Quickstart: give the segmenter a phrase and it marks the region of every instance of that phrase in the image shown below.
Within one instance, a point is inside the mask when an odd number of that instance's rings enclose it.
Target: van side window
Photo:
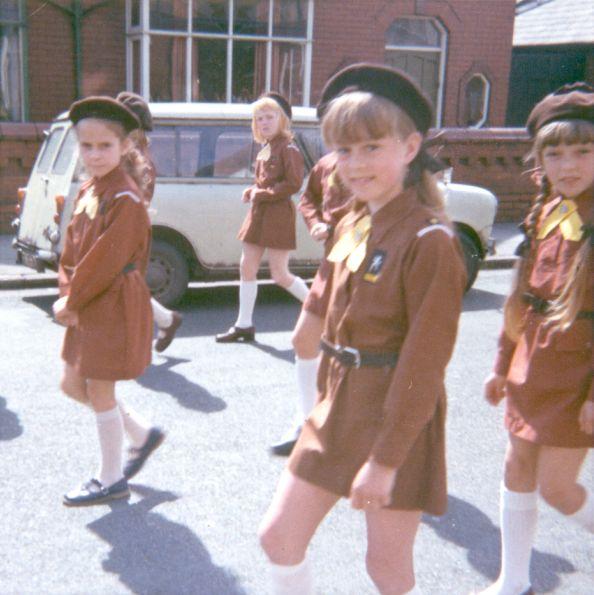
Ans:
[[[59,145],[64,133],[64,127],[53,128],[48,137],[45,141],[38,161],[36,169],[37,173],[47,173],[52,162],[57,148]]]
[[[156,167],[158,177],[176,177],[177,173],[176,156],[176,131],[174,127],[155,127],[150,136],[150,151]]]
[[[252,175],[252,165],[254,158],[254,145],[251,131],[247,128],[244,130],[236,130],[223,132],[217,137],[215,148],[213,176],[216,177],[250,178]]]
[[[59,175],[64,175],[71,163],[73,154],[76,148],[77,142],[75,130],[71,127],[62,143],[52,169],[52,173]]]

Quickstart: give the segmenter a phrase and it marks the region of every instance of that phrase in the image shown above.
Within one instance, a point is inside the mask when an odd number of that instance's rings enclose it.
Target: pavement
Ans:
[[[0,235],[0,289],[12,289],[40,287],[52,287],[57,285],[57,274],[51,270],[41,273],[22,265],[16,264],[16,253],[12,246],[13,235]],[[492,236],[495,241],[495,253],[488,256],[482,263],[482,268],[489,269],[511,268],[516,260],[514,252],[522,238],[516,223],[496,223],[493,228]]]

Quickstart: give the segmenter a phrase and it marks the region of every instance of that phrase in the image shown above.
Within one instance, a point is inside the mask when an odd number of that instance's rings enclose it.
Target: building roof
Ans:
[[[594,43],[594,3],[590,0],[517,0],[513,42],[514,47],[519,46],[545,46],[567,44],[589,44]]]

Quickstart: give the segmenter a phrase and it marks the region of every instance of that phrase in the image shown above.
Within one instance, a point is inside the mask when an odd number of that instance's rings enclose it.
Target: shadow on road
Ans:
[[[424,516],[423,522],[434,530],[442,538],[466,549],[468,561],[479,572],[493,581],[498,577],[500,565],[500,550],[501,544],[499,528],[491,522],[490,518],[477,508],[462,500],[450,495],[448,499],[448,513],[442,517]],[[558,556],[533,550],[531,561],[531,575],[533,579],[533,587],[538,591],[551,591],[560,585],[559,575],[574,572],[576,568],[569,561]]]
[[[215,396],[199,385],[190,381],[183,375],[172,369],[177,365],[191,360],[165,356],[163,363],[151,364],[140,377],[136,378],[137,383],[153,391],[170,394],[183,407],[205,413],[211,413],[221,411],[227,407],[225,401]]]
[[[464,296],[463,307],[463,312],[493,310],[501,310],[507,296],[479,289],[472,289]]]
[[[247,344],[251,347],[259,350],[264,353],[276,358],[286,361],[290,363],[294,363],[295,358],[293,349],[286,349],[282,350],[275,347],[271,345],[265,344],[257,341],[253,342]]]
[[[0,441],[10,441],[20,436],[23,432],[23,427],[21,426],[19,418],[17,414],[8,409],[7,404],[7,400],[3,397],[0,396]]]
[[[132,490],[143,497],[139,502],[132,504],[121,502],[110,504],[111,512],[87,525],[90,530],[112,547],[109,556],[102,564],[104,571],[118,575],[120,582],[133,592],[138,594],[159,593],[165,595],[187,595],[199,593],[216,593],[222,595],[241,595],[245,593],[231,571],[213,564],[210,554],[199,538],[186,526],[169,520],[161,514],[151,511],[158,505],[177,500],[178,496],[172,492],[156,490],[145,486],[131,485]]]
[[[24,302],[31,304],[35,306],[41,310],[46,313],[47,316],[53,320],[53,314],[52,307],[53,303],[57,300],[59,296],[57,292],[54,294],[50,295],[28,296],[23,298]]]

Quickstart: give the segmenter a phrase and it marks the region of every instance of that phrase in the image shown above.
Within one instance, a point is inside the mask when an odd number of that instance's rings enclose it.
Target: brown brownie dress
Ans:
[[[525,329],[517,344],[511,341],[503,331],[500,337],[498,354],[494,372],[507,377],[505,426],[512,434],[528,441],[547,446],[573,448],[594,447],[594,437],[581,431],[578,421],[579,410],[587,398],[594,399],[592,383],[593,358],[592,347],[592,319],[583,318],[576,320],[565,332],[554,328],[544,314],[539,314],[527,305],[525,316]],[[580,240],[566,239],[559,224],[541,239],[536,239],[531,247],[533,264],[529,277],[529,292],[539,298],[551,300],[558,296],[565,283],[574,258],[583,243],[592,241],[585,233]],[[582,221],[592,225],[592,209],[594,205],[594,193],[591,189],[574,200]],[[589,281],[582,307],[583,311],[592,311],[594,307],[594,276],[592,272],[592,257],[590,257]],[[537,229],[560,204],[562,197],[558,197],[544,207]]]
[[[151,361],[152,317],[149,291],[144,279],[150,248],[150,224],[146,209],[136,183],[118,166],[102,178],[89,180],[81,188],[75,207],[75,213],[69,225],[59,268],[60,296],[68,295],[67,307],[78,313],[79,324],[66,330],[62,352],[62,358],[84,378],[107,380],[133,379],[139,376]]]
[[[252,188],[252,197],[250,208],[238,233],[238,239],[244,242],[273,249],[292,250],[296,249],[296,228],[295,207],[291,199],[292,195],[299,191],[304,178],[304,160],[297,146],[290,139],[278,134],[261,150],[256,159],[255,182]]]
[[[444,375],[454,346],[466,277],[460,246],[451,228],[430,210],[419,203],[414,189],[408,189],[373,214],[365,258],[354,274],[341,261],[334,265],[332,288],[324,335],[332,343],[378,353],[399,352],[396,367],[346,367],[328,354],[323,353],[318,379],[319,393],[318,402],[307,419],[288,464],[293,474],[331,492],[347,497],[356,473],[369,458],[398,470],[390,508],[401,509],[421,509],[433,514],[442,514],[446,508],[445,428],[446,402]],[[338,239],[368,212],[364,206],[343,218],[334,235]]]

